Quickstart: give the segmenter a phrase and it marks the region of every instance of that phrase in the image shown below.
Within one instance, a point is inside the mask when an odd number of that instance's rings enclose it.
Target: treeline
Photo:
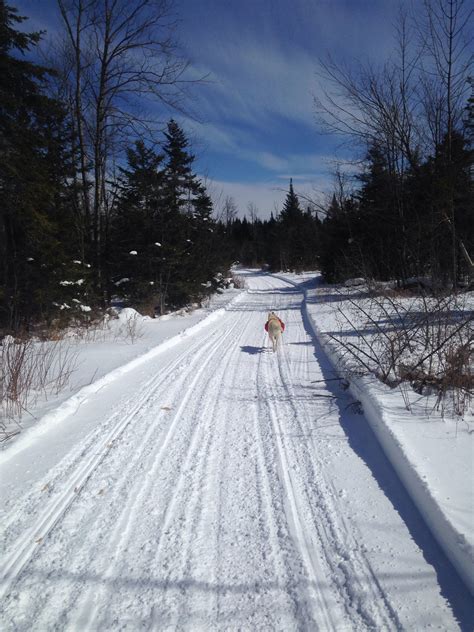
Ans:
[[[371,62],[348,65],[329,58],[321,66],[322,83],[315,105],[320,125],[328,131],[345,136],[362,155],[364,168],[350,181],[346,174],[339,173],[335,195],[325,213],[320,267],[328,280],[337,280],[355,274],[377,279],[396,279],[403,284],[413,277],[428,276],[434,285],[453,286],[474,278],[474,172],[473,168],[474,130],[474,93],[472,39],[473,14],[469,2],[462,0],[428,0],[410,13],[401,8],[394,33],[395,48],[389,60],[381,66]]]
[[[334,195],[323,222],[320,257],[320,269],[328,281],[339,281],[355,275],[378,280],[397,280],[402,286],[414,278],[428,277],[427,283],[436,287],[451,287],[472,282],[474,278],[474,271],[471,258],[474,254],[474,204],[473,151],[469,148],[468,137],[453,131],[449,150],[446,136],[435,152],[424,161],[418,160],[402,175],[392,170],[382,147],[375,145],[368,151],[366,172],[358,177],[361,187],[351,195],[338,198]],[[471,105],[470,114],[472,124],[473,110]]]
[[[27,60],[24,55],[39,44],[40,34],[19,31],[23,20],[15,8],[0,0],[0,327],[4,330],[28,330],[32,324],[76,320],[108,305],[114,295],[163,311],[202,297],[216,286],[215,275],[229,265],[232,255],[223,245],[222,228],[213,218],[211,199],[193,169],[194,158],[184,132],[172,118],[163,132],[153,127],[135,99],[150,99],[177,107],[185,65],[174,53],[167,20],[166,3],[149,0],[137,2],[58,2],[65,32],[55,45],[54,64],[42,66]]]
[[[455,285],[473,278],[474,226],[473,146],[474,120],[472,61],[466,41],[472,17],[464,0],[432,0],[424,4],[425,22],[414,28],[403,14],[398,27],[398,52],[378,71],[374,65],[339,65],[330,59],[323,67],[326,92],[321,87],[317,110],[321,125],[350,139],[352,150],[360,152],[364,166],[353,175],[337,172],[335,193],[324,203],[302,203],[291,183],[281,212],[267,220],[238,218],[231,203],[218,220],[209,195],[194,169],[194,157],[185,134],[173,117],[165,124],[156,124],[153,109],[180,110],[185,90],[187,65],[174,46],[168,4],[160,0],[74,0],[57,0],[62,24],[43,65],[27,60],[27,53],[35,50],[42,36],[20,30],[23,20],[15,8],[0,0],[0,327],[2,331],[28,330],[33,324],[76,320],[107,307],[115,296],[152,311],[164,312],[200,298],[217,288],[219,275],[235,261],[248,265],[266,265],[273,270],[321,269],[328,282],[355,276],[406,283],[412,277],[428,276],[441,285]]]
[[[338,177],[339,189],[326,204],[310,205],[303,209],[291,183],[282,211],[277,217],[266,221],[237,219],[230,224],[229,232],[236,258],[247,265],[267,264],[273,270],[300,270],[319,269],[328,282],[338,282],[354,277],[385,281],[394,280],[403,286],[425,276],[427,285],[446,288],[474,283],[474,270],[471,258],[474,252],[474,157],[472,134],[474,129],[474,97],[470,97],[459,130],[453,130],[450,139],[445,135],[433,154],[423,160],[418,157],[402,174],[393,168],[382,143],[375,143],[369,148],[362,172],[350,179]]]
[[[319,266],[322,241],[322,223],[313,205],[303,208],[294,190],[293,184],[290,179],[289,189],[281,211],[275,219],[272,212],[270,220],[261,220],[253,217],[250,222],[246,217],[234,220],[227,225],[227,232],[231,247],[236,259],[241,263],[250,266],[259,266],[264,265],[274,271],[282,270],[289,271],[314,270]]]
[[[401,9],[395,31],[395,48],[389,60],[381,66],[371,62],[337,62],[332,56],[320,64],[321,84],[315,100],[316,114],[321,128],[340,137],[350,148],[354,160],[349,171],[340,166],[335,175],[335,191],[326,203],[313,204],[310,212],[282,212],[281,217],[267,222],[237,223],[234,232],[243,241],[240,257],[247,261],[265,259],[274,269],[319,267],[327,281],[339,281],[356,276],[379,280],[396,280],[401,285],[410,284],[414,278],[427,277],[427,285],[447,288],[474,282],[474,89],[472,43],[473,12],[466,0],[427,0],[410,15]],[[291,188],[284,208],[295,207]]]

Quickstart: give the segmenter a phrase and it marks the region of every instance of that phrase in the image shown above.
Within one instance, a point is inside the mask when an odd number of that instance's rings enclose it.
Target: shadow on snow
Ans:
[[[354,414],[347,407],[347,397],[337,380],[334,380],[334,368],[313,333],[306,312],[302,311],[303,323],[307,334],[313,342],[315,359],[319,364],[329,392],[335,397],[334,402],[339,411],[340,424],[347,437],[350,446],[369,468],[378,484],[401,517],[409,530],[411,536],[422,552],[425,559],[433,568],[436,573],[442,594],[450,604],[454,615],[457,619],[462,630],[473,630],[474,614],[472,606],[472,598],[467,588],[433,536],[420,513],[405,489],[379,443],[368,422],[363,415]]]

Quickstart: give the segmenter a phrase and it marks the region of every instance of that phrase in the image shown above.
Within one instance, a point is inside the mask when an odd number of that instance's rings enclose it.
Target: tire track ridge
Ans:
[[[205,388],[200,389],[200,398],[196,408],[200,407],[200,402],[204,401],[204,408],[205,414],[201,417],[211,420],[210,424],[203,425],[201,429],[201,437],[205,437],[205,443],[200,443],[199,448],[193,453],[193,458],[198,457],[194,469],[194,482],[188,499],[183,501],[183,507],[187,506],[185,514],[192,517],[184,523],[189,523],[190,527],[187,531],[184,527],[180,535],[182,539],[180,568],[183,579],[190,570],[191,560],[190,554],[192,544],[196,538],[203,519],[203,511],[206,506],[204,499],[205,495],[204,481],[208,479],[211,459],[211,446],[216,439],[216,434],[213,430],[216,424],[212,422],[216,410],[219,404],[218,398],[206,398],[205,391],[209,384],[216,381],[221,383],[233,358],[230,349],[234,345],[235,338],[232,334],[237,327],[244,329],[242,323],[237,323],[225,340],[231,343],[218,350],[226,361],[219,364],[219,371],[210,375]],[[177,628],[179,623],[187,613],[185,609],[191,597],[186,600],[182,600],[180,606],[174,614],[174,624]],[[235,365],[232,370],[234,375],[236,371]],[[212,599],[212,591],[210,591],[210,602]],[[176,567],[172,570],[176,572]],[[197,448],[197,439],[195,444]]]
[[[144,403],[139,398],[132,407],[128,414],[101,439],[93,458],[80,462],[63,484],[64,490],[45,506],[35,523],[24,532],[13,545],[14,550],[3,563],[2,574],[0,578],[0,599],[4,598],[8,593],[10,585],[43,543],[47,536],[64,514],[75,499],[78,492],[84,485],[108,452],[107,445],[113,443],[122,433]],[[168,372],[166,376],[156,375],[148,382],[151,396],[167,378]],[[187,355],[187,349],[172,365],[174,370],[181,363],[183,356]]]
[[[312,617],[321,624],[323,630],[336,630],[332,620],[328,613],[329,609],[326,600],[318,587],[318,581],[321,575],[321,567],[314,558],[312,542],[308,538],[300,518],[299,504],[291,477],[291,471],[286,450],[281,439],[282,431],[278,419],[278,414],[272,402],[268,399],[268,407],[274,431],[280,470],[281,482],[284,489],[288,507],[287,516],[296,537],[295,545],[303,560],[317,602],[319,606],[319,612],[313,612]],[[327,573],[323,574],[327,578]],[[323,619],[321,622],[321,614]]]
[[[272,536],[270,542],[275,562],[275,566],[278,562],[285,567],[287,577],[280,577],[287,586],[290,581],[288,574],[288,561],[286,558],[289,554],[287,550],[283,555],[280,548],[275,545],[279,539],[279,532],[281,528],[281,513],[284,509],[285,502],[284,495],[284,488],[278,487],[281,496],[280,501],[280,508],[275,503],[275,497],[272,491],[272,485],[268,469],[265,453],[260,420],[260,415],[254,414],[254,421],[258,441],[257,450],[257,465],[260,472],[263,489],[262,499],[267,505],[266,509],[269,531]],[[259,410],[263,409],[262,402],[269,411],[270,409],[269,405],[265,398],[261,388],[259,386]],[[300,608],[294,589],[289,596],[292,602],[295,614],[297,614]],[[263,370],[264,358],[259,358],[259,372]],[[281,478],[276,471],[277,481]],[[270,460],[273,464],[273,456],[270,454]],[[260,384],[260,378],[257,378],[257,385]],[[281,571],[274,570],[280,576]],[[275,444],[274,448],[277,453],[278,449]],[[277,464],[278,471],[281,468]]]
[[[130,524],[137,518],[133,508],[138,506],[147,495],[149,486],[153,484],[154,475],[161,465],[166,446],[170,436],[174,435],[176,427],[181,415],[182,406],[180,406],[174,415],[166,430],[159,434],[164,434],[165,438],[156,455],[151,448],[149,457],[153,462],[151,469],[148,473],[148,484],[140,487],[140,492],[133,499],[129,509],[122,512],[122,520],[119,520],[114,530],[114,535],[109,543],[109,550],[115,551],[110,563],[104,570],[104,577],[109,577],[117,567],[117,561],[120,557],[119,552],[124,549],[128,537]],[[191,363],[187,368],[186,375],[189,375],[190,367],[195,365],[204,355],[209,358],[202,366],[203,371],[221,342],[217,339],[212,339],[205,342],[198,351],[197,355],[193,355]],[[91,605],[90,601],[84,605],[83,610],[88,612],[87,622],[84,629],[88,629],[97,618],[97,607]],[[174,390],[178,391],[181,387],[181,383],[174,383]],[[97,591],[94,591],[94,601],[98,602]],[[190,396],[190,388],[185,397],[187,403]],[[150,435],[155,431],[154,427],[150,425]],[[200,371],[195,377],[193,382],[199,379]],[[189,355],[190,351],[188,349],[184,356]],[[148,447],[145,443],[144,447],[145,451]],[[149,436],[147,432],[145,439]]]
[[[372,612],[365,603],[368,599],[360,597],[369,591],[372,596],[370,601],[387,628],[395,625],[395,629],[400,629],[400,623],[397,616],[380,585],[367,558],[363,555],[354,540],[351,531],[345,528],[346,541],[339,534],[339,526],[331,516],[337,515],[346,527],[342,512],[336,509],[336,499],[333,486],[329,484],[324,476],[324,468],[314,451],[320,466],[318,475],[310,459],[305,459],[305,465],[311,469],[310,474],[313,481],[318,479],[322,484],[319,489],[319,499],[323,503],[326,525],[330,531],[330,537],[326,536],[326,540],[333,543],[339,556],[353,568],[354,572],[349,574],[346,566],[334,565],[332,557],[325,552],[329,566],[333,568],[334,572],[338,569],[343,572],[345,579],[344,588],[351,603],[357,598],[356,608],[358,613],[362,616],[369,628],[379,624],[373,620]],[[287,400],[293,413],[288,419],[292,418],[299,432],[303,433],[304,430],[299,419],[300,412],[295,403],[298,399],[293,387],[288,359],[286,357],[284,371],[281,362],[278,366],[282,386],[288,395]],[[357,596],[348,591],[348,579],[356,580],[358,587]],[[307,504],[311,513],[314,515],[313,505],[308,497]],[[350,551],[351,555],[347,557],[347,539],[352,544]],[[360,579],[360,571],[368,580],[362,583]],[[306,412],[307,405],[303,400],[302,405]],[[356,565],[359,572],[356,572]]]

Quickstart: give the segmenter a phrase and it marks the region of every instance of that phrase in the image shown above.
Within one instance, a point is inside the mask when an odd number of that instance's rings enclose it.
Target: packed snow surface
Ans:
[[[472,628],[470,595],[432,536],[381,449],[353,395],[335,377],[334,368],[312,334],[301,289],[282,279],[252,271],[242,272],[248,289],[219,313],[163,348],[86,393],[61,424],[46,424],[44,433],[4,451],[0,464],[1,525],[0,530],[0,629],[5,630],[295,630],[455,630]],[[263,327],[269,310],[276,311],[286,324],[283,348],[272,354]]]

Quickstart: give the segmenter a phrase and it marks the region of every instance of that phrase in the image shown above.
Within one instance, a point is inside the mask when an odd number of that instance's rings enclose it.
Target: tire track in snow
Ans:
[[[271,354],[261,365],[261,381],[265,386],[260,401],[264,403],[271,424],[277,469],[278,482],[281,487],[283,495],[284,511],[291,537],[299,554],[302,568],[298,569],[294,563],[295,573],[303,576],[306,587],[305,609],[307,618],[311,624],[309,630],[316,625],[318,629],[331,630],[339,629],[344,618],[338,603],[333,599],[325,597],[332,580],[331,574],[318,558],[320,539],[318,543],[311,537],[315,520],[302,523],[307,513],[303,508],[300,495],[296,492],[292,474],[294,466],[290,461],[289,454],[282,439],[284,435],[279,418],[286,419],[290,395],[286,390],[284,396],[278,391],[281,384],[280,365],[283,361],[288,362],[289,347],[282,345],[276,354]],[[277,290],[271,309],[288,311],[288,291]],[[288,314],[287,329],[293,330],[296,306]],[[295,344],[300,344],[305,338],[300,336]],[[301,295],[297,290],[290,293]],[[293,286],[286,284],[293,290]],[[298,590],[301,594],[301,585]]]
[[[268,629],[289,631],[296,628],[297,598],[287,588],[289,583],[288,552],[282,549],[282,512],[263,497],[261,475],[264,468],[259,457],[258,436],[255,420],[258,414],[256,378],[256,363],[249,361],[250,375],[242,358],[249,358],[239,352],[229,371],[223,371],[221,400],[216,409],[218,421],[215,432],[219,438],[213,440],[208,460],[207,492],[203,498],[203,519],[196,535],[202,539],[209,530],[209,523],[215,515],[212,531],[213,564],[217,566],[217,585],[208,601],[216,619],[211,622],[207,620],[205,629],[223,629],[228,621],[245,621],[244,629]],[[253,332],[256,319],[254,314],[249,330],[242,332],[243,341],[248,341],[249,331]],[[264,503],[267,508],[262,512],[258,510]],[[259,317],[257,326],[259,331],[262,324]],[[197,603],[191,606],[197,611]]]
[[[190,586],[199,584],[191,572],[195,570],[191,564],[192,548],[199,541],[198,526],[205,509],[203,494],[209,469],[212,465],[211,446],[219,436],[215,429],[215,413],[218,403],[218,389],[232,359],[230,351],[235,344],[235,333],[243,324],[237,321],[221,341],[220,345],[215,351],[215,355],[223,358],[217,362],[217,371],[209,371],[190,398],[191,408],[188,414],[198,428],[186,454],[171,501],[166,507],[157,550],[153,560],[154,567],[165,565],[168,570],[164,575],[163,606],[162,615],[171,627],[178,626],[178,622],[186,617],[186,612],[190,609],[189,602],[194,591]],[[207,368],[215,361],[214,357],[209,360]],[[209,391],[214,392],[216,397],[209,397]],[[211,584],[210,579],[207,575],[205,584]]]
[[[109,529],[113,528],[113,523],[112,526],[103,523],[99,523],[97,528],[96,522],[100,520],[101,512],[97,512],[93,511],[92,515],[88,516],[88,527],[82,530],[85,541],[81,545],[89,547],[89,557],[93,560],[102,556],[104,551],[102,550],[104,543],[98,539],[96,542],[90,542],[87,536],[88,533],[96,528],[96,533],[101,534],[108,534]],[[61,542],[58,543],[59,549],[53,557],[60,560],[66,559],[77,554],[76,548],[80,539],[81,530],[78,530],[74,543],[75,549],[72,551],[67,549],[61,548]],[[54,592],[49,597],[48,607],[51,607],[53,602],[57,599],[58,601],[57,611],[61,613],[61,607],[66,612],[75,600],[75,596],[71,594],[70,603],[63,606],[61,604],[61,600],[62,596],[60,592]],[[196,361],[198,361],[201,354],[205,355],[209,346],[215,344],[215,341],[211,340],[206,345],[202,346],[202,342],[200,342],[202,348],[200,353],[194,353],[192,357]],[[76,576],[89,573],[90,574],[86,559],[85,568],[79,568],[76,572]],[[116,491],[116,496],[120,497],[122,488],[116,482],[113,487]],[[73,524],[75,530],[78,522],[80,524],[81,518],[76,516],[75,521],[73,521],[71,527]],[[81,499],[85,496],[82,494],[75,498],[76,502],[74,506],[81,502]],[[173,369],[179,369],[180,362],[178,361],[172,364]],[[154,393],[149,393],[145,403],[151,400]],[[174,375],[172,373],[166,375],[165,382],[169,381],[170,376]],[[135,435],[135,428],[129,428],[129,431]],[[49,542],[49,548],[55,544],[54,539],[53,542]],[[91,500],[97,504],[97,497]],[[115,463],[113,467],[120,471],[120,467],[116,468],[116,463]],[[79,515],[83,509],[79,507]],[[190,352],[189,350],[183,355],[187,355]],[[101,505],[103,506],[105,502],[101,501]],[[96,577],[100,576],[97,572],[95,576]],[[94,579],[91,584],[94,584],[96,580]],[[141,407],[145,406],[142,401]],[[120,480],[127,480],[122,477]],[[48,624],[45,624],[45,628],[47,628]],[[66,527],[66,533],[69,528]],[[70,592],[74,593],[75,589]],[[128,459],[124,459],[125,463]],[[163,379],[158,382],[163,382]],[[78,583],[75,581],[74,585]],[[142,445],[147,445],[146,443]]]
[[[232,411],[223,406],[221,432],[226,438],[219,477],[222,488],[218,513],[219,527],[217,553],[219,583],[226,588],[219,597],[218,623],[225,627],[227,621],[244,622],[243,629],[295,630],[295,605],[291,595],[286,591],[287,575],[278,537],[279,528],[274,524],[280,519],[275,513],[275,507],[268,502],[262,489],[262,466],[259,451],[259,438],[255,421],[258,414],[258,395],[256,363],[243,361],[249,357],[240,353],[231,375],[227,378],[228,392],[232,394],[232,384],[241,395],[232,397]],[[254,331],[256,319],[254,315],[251,325],[250,336]],[[248,330],[243,333],[247,342],[250,334]],[[260,331],[260,317],[257,326]]]
[[[218,536],[221,518],[220,502],[215,503],[214,491],[222,482],[222,449],[226,439],[225,426],[227,421],[218,414],[219,396],[230,368],[231,376],[235,375],[236,367],[231,365],[234,359],[233,350],[239,342],[233,334],[225,339],[228,344],[218,349],[222,359],[218,365],[218,370],[209,375],[206,383],[200,386],[195,403],[196,416],[200,419],[200,436],[183,469],[180,484],[185,482],[184,473],[192,469],[193,476],[188,487],[180,485],[174,497],[177,501],[167,515],[167,528],[162,530],[164,536],[160,541],[160,548],[155,558],[156,565],[164,555],[169,570],[165,580],[171,584],[179,580],[184,583],[179,595],[168,590],[166,604],[171,627],[178,628],[180,622],[202,609],[203,594],[200,584],[207,589],[207,624],[211,625],[209,617],[218,620],[218,546],[210,547],[210,524],[214,537]],[[167,541],[173,522],[178,523],[181,519],[183,527],[176,531],[177,538],[171,548]],[[240,317],[232,334],[237,330],[243,331],[249,315]],[[206,564],[205,573],[201,561],[207,558],[214,547],[213,565]],[[204,545],[205,550],[201,551],[198,544]],[[185,587],[186,581],[195,587]],[[173,598],[178,601],[173,606]]]
[[[314,616],[311,594],[312,590],[311,586],[312,578],[307,576],[303,569],[303,560],[299,554],[299,549],[294,549],[294,540],[291,533],[291,526],[287,523],[288,517],[286,509],[285,489],[281,484],[282,477],[279,447],[276,440],[275,425],[275,420],[269,408],[268,401],[269,390],[266,384],[259,388],[259,405],[255,419],[256,432],[258,437],[258,448],[260,481],[263,488],[262,495],[266,505],[265,510],[271,521],[271,542],[275,557],[280,558],[284,568],[281,573],[288,591],[291,596],[296,620],[304,627],[317,625],[317,620]],[[264,359],[259,364],[259,375],[256,382],[261,383],[262,364],[266,364]],[[292,541],[292,546],[288,546],[288,541]],[[296,557],[301,558],[297,562]]]
[[[195,383],[212,359],[213,355],[222,343],[223,338],[215,333],[208,344],[201,343],[201,350],[189,352],[190,360],[180,378],[165,392],[166,400],[175,410],[173,418],[163,436],[138,438],[130,438],[131,446],[126,448],[131,455],[136,454],[140,469],[134,469],[133,463],[129,478],[136,483],[131,489],[127,487],[128,476],[121,477],[125,484],[119,486],[115,484],[116,495],[132,499],[132,503],[125,506],[121,520],[113,531],[114,535],[110,539],[107,556],[112,558],[112,562],[105,568],[100,568],[96,572],[110,581],[122,552],[128,550],[130,540],[140,536],[140,525],[133,524],[138,515],[144,516],[142,520],[153,514],[155,520],[162,523],[162,517],[156,515],[152,506],[146,504],[147,499],[152,497],[153,487],[158,473],[163,478],[161,471],[164,462],[165,466],[170,462],[177,461],[177,467],[182,467],[182,454],[173,460],[167,448],[168,444],[172,443],[177,433],[183,445],[188,446],[188,441],[195,441],[195,424],[183,422],[181,413],[183,408],[182,393],[187,390],[186,400],[192,399],[193,388],[188,383],[191,377]],[[91,613],[91,601],[97,601],[98,596],[95,591],[92,599],[90,593],[85,600],[86,605],[80,609],[88,615],[88,620],[92,621],[95,615]],[[161,490],[165,494],[174,487],[164,484]],[[85,620],[81,615],[77,615],[81,623]],[[232,336],[232,328],[225,335]],[[160,450],[156,452],[156,445],[161,445]]]
[[[50,532],[66,512],[96,468],[107,455],[110,448],[125,430],[137,413],[144,405],[143,401],[135,396],[128,401],[131,407],[118,423],[111,428],[105,435],[97,439],[97,433],[94,433],[94,451],[92,457],[84,458],[85,446],[81,446],[76,463],[69,467],[70,471],[62,482],[63,489],[46,502],[45,506],[40,509],[40,514],[29,528],[14,542],[10,544],[11,554],[2,562],[2,574],[0,578],[0,599],[4,599],[8,593],[11,585],[24,567],[40,548]],[[152,398],[157,389],[166,382],[183,361],[190,353],[188,348],[175,360],[163,376],[159,374],[152,377],[141,391],[146,394],[146,401]],[[193,347],[198,349],[202,343],[199,339]],[[120,412],[112,415],[111,422],[121,414]],[[207,346],[200,351],[203,356],[207,350]]]
[[[181,356],[181,363],[167,365],[161,386],[153,387],[155,375],[145,388],[127,400],[126,415],[140,398],[145,400],[104,459],[93,472],[22,575],[5,618],[17,632],[38,629],[83,630],[85,624],[98,631],[125,629],[253,630],[390,630],[402,628],[390,614],[388,598],[400,597],[400,588],[384,577],[386,566],[378,564],[379,557],[365,557],[363,543],[367,535],[360,511],[353,516],[340,498],[331,476],[344,485],[344,468],[356,463],[352,448],[346,447],[343,468],[327,457],[328,440],[319,437],[309,438],[306,426],[318,408],[307,386],[320,372],[303,329],[295,292],[271,291],[272,279],[263,280],[269,290],[254,294],[206,340],[193,341]],[[286,310],[288,342],[279,354],[257,353],[260,339],[266,310]],[[427,629],[419,621],[440,628],[436,613],[417,619],[423,610],[415,605],[413,613],[405,614],[405,629]],[[323,398],[318,407],[338,426],[338,409]],[[381,509],[388,507],[382,492],[374,488],[372,495],[360,494]],[[420,595],[436,594],[437,584],[432,581],[426,593],[418,591],[414,600],[407,596],[408,610]],[[426,567],[409,562],[401,568],[417,571],[420,582]],[[97,497],[104,480],[113,484],[106,496]],[[242,331],[231,339],[227,334],[234,323]],[[174,411],[158,410],[164,396]],[[358,483],[369,479],[361,476],[351,488],[356,497]],[[405,546],[402,553],[413,555],[415,547]],[[398,525],[391,514],[384,526]],[[193,381],[204,362],[208,362],[197,381]],[[403,592],[415,585],[404,579]],[[376,577],[388,591],[384,595]],[[169,531],[162,530],[165,516]]]
[[[314,448],[312,455],[318,466],[317,470],[310,459],[305,459],[305,464],[309,469],[306,480],[318,480],[318,503],[314,511],[311,495],[306,488],[303,493],[307,496],[307,506],[313,515],[315,523],[331,547],[324,549],[327,562],[335,578],[342,572],[344,579],[338,588],[346,593],[346,600],[361,618],[361,623],[372,629],[377,626],[389,630],[401,629],[401,623],[380,585],[369,561],[354,538],[353,532],[344,517],[344,511],[338,499],[338,494],[332,482],[324,475],[325,471],[324,465],[318,456],[318,450]],[[294,420],[297,432],[303,435],[305,431],[300,421],[300,417],[309,418],[305,397],[298,397],[293,385],[300,382],[292,374],[288,358],[284,358],[278,365],[282,386],[288,395],[287,399],[293,412],[285,418]],[[302,415],[295,402],[301,402],[304,414]],[[320,519],[320,510],[323,510],[324,524]],[[309,366],[308,358],[301,366]],[[315,448],[313,441],[310,445]],[[333,519],[337,515],[337,522]],[[333,562],[339,560],[338,565]],[[335,410],[333,414],[339,414]]]
[[[119,578],[122,571],[118,572],[122,555],[128,548],[130,541],[136,537],[135,531],[136,521],[142,519],[143,511],[139,511],[145,503],[146,499],[151,497],[158,473],[166,460],[172,462],[167,448],[178,433],[183,411],[194,394],[194,388],[224,341],[217,334],[213,334],[213,338],[192,353],[188,351],[186,355],[191,355],[191,360],[179,380],[172,385],[171,392],[166,392],[166,401],[172,405],[177,397],[179,404],[161,442],[161,437],[153,438],[153,424],[143,439],[135,446],[148,453],[148,462],[143,462],[144,454],[134,449],[132,450],[139,455],[133,460],[141,463],[140,471],[147,473],[144,485],[143,475],[137,476],[137,471],[132,464],[122,478],[123,481],[130,480],[133,474],[134,485],[132,489],[122,489],[117,495],[126,495],[130,500],[124,508],[108,544],[109,555],[105,557],[111,561],[101,572],[103,579],[101,591],[91,590],[86,596],[76,621],[85,629],[91,629],[95,622],[100,620],[99,606],[106,582],[112,583],[114,575]],[[180,433],[182,438],[188,440],[184,462],[179,463],[180,470],[178,488],[182,481],[182,475],[191,454],[197,444],[198,427],[194,424],[188,424]],[[169,490],[173,494],[166,509],[179,497],[179,490],[168,486],[163,486],[162,490]],[[231,336],[235,325],[226,332],[225,340]],[[191,374],[193,376],[190,384],[185,387],[184,383]],[[156,516],[155,520],[161,524],[166,518]],[[184,389],[186,395],[179,401]],[[157,453],[155,447],[162,444]],[[144,525],[141,530],[146,532]]]
[[[110,433],[116,430],[117,419],[123,419],[124,414],[141,397],[147,400],[152,396],[155,390],[174,378],[175,373],[179,368],[184,358],[190,353],[191,349],[186,349],[168,366],[165,374],[159,373],[146,380],[138,393],[126,397],[125,401],[118,403],[113,414],[102,422],[73,450],[44,478],[36,484],[34,489],[9,508],[11,519],[3,520],[0,530],[0,540],[3,546],[11,543],[19,526],[24,526],[18,516],[24,517],[29,515],[33,516],[44,510],[45,498],[50,505],[53,501],[52,496],[57,496],[59,486],[71,487],[70,480],[75,476],[75,471],[83,462],[86,455],[97,455],[103,451],[104,455],[112,445],[112,441],[109,441]],[[202,344],[200,339],[195,339],[192,349],[197,348]],[[8,548],[17,549],[17,545],[13,545]],[[189,339],[193,344],[193,338]]]
[[[352,555],[352,551],[359,551],[348,529],[344,531],[346,538],[341,537],[333,519],[335,509],[332,500],[335,490],[328,490],[321,477],[315,469],[309,456],[307,447],[294,443],[289,450],[284,440],[285,434],[279,421],[280,417],[293,424],[298,435],[305,434],[298,417],[308,415],[303,398],[298,398],[292,385],[291,370],[287,354],[281,351],[274,362],[267,363],[266,382],[272,395],[265,399],[274,428],[280,466],[281,481],[287,493],[288,517],[305,563],[313,587],[317,587],[320,576],[331,577],[331,582],[341,596],[352,618],[358,617],[360,626],[364,629],[371,629],[380,625],[389,630],[398,628],[397,617],[377,583],[367,560],[357,554]],[[327,603],[321,591],[316,591],[315,598],[320,607],[315,609],[322,629],[338,629],[334,622],[334,612],[338,610],[336,602]],[[302,483],[301,470],[306,481],[317,481],[317,489],[310,492]],[[322,566],[317,554],[319,548],[326,562]],[[318,537],[319,543],[312,538],[308,526]],[[344,581],[335,581],[343,571]],[[308,367],[308,357],[300,366]],[[321,621],[321,611],[327,614]],[[295,402],[303,402],[301,409]],[[347,554],[347,549],[351,550],[351,558]],[[301,521],[307,516],[306,524]],[[333,560],[341,560],[338,565]],[[338,507],[338,516],[342,513]]]
[[[323,582],[328,581],[329,573],[322,566],[317,557],[319,546],[312,538],[309,530],[315,525],[315,521],[303,526],[302,517],[307,515],[307,511],[303,510],[301,500],[295,490],[291,473],[292,469],[286,449],[282,439],[283,433],[279,420],[279,416],[286,417],[284,409],[285,404],[274,384],[276,370],[271,374],[272,363],[280,361],[280,355],[263,365],[262,378],[265,378],[265,395],[262,399],[273,430],[273,437],[275,444],[275,455],[280,483],[284,493],[283,501],[290,534],[306,572],[297,568],[294,562],[294,574],[303,576],[299,585],[292,590],[301,589],[301,583],[307,583],[303,614],[307,623],[312,621],[318,629],[335,630],[334,619],[339,606],[334,602],[329,602],[318,586]]]

